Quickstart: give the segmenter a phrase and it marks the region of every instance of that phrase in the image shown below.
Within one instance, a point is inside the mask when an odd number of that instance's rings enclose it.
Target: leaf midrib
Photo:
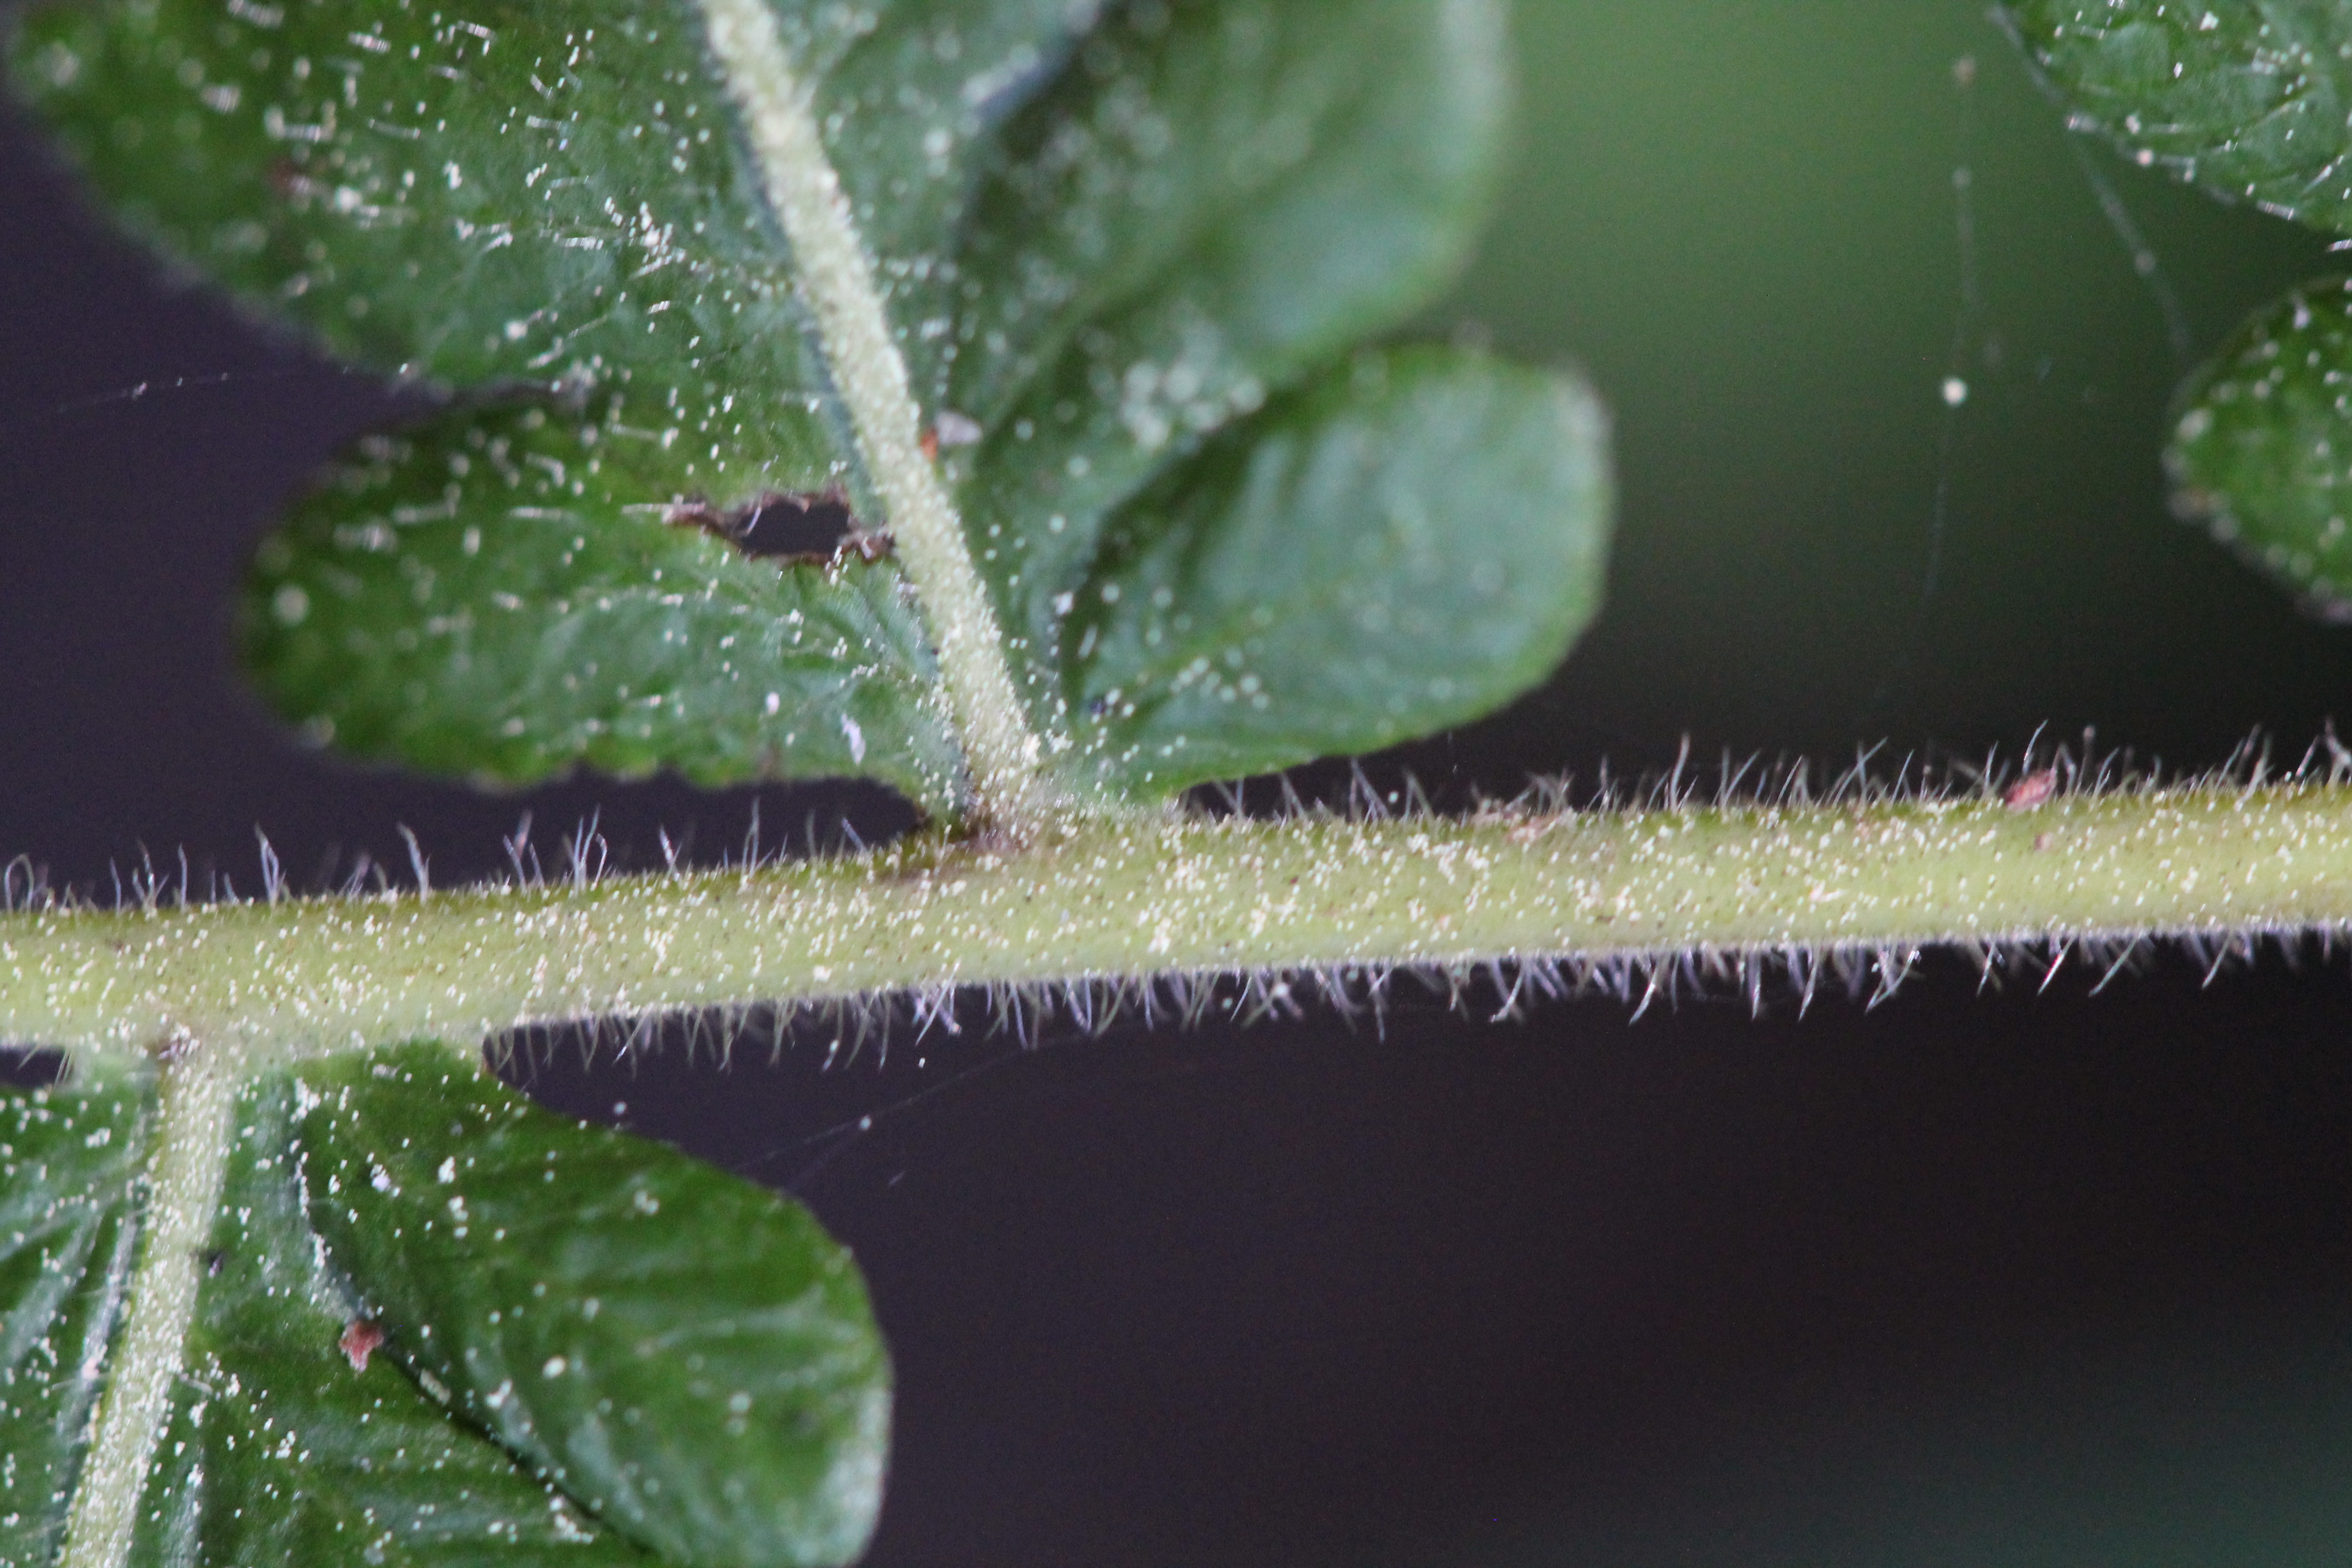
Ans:
[[[1069,809],[1044,774],[1042,746],[1013,682],[994,607],[971,556],[961,518],[935,464],[922,453],[909,368],[890,326],[882,291],[848,205],[845,185],[825,153],[806,84],[800,79],[763,0],[697,0],[713,58],[741,117],[770,208],[794,252],[796,282],[872,484],[877,491],[938,655],[947,702],[970,766],[977,826],[1019,840],[1033,837]]]
[[[162,1072],[159,1118],[145,1182],[144,1228],[126,1323],[108,1363],[106,1390],[68,1509],[59,1568],[123,1568],[132,1544],[138,1511],[180,1373],[202,1283],[199,1254],[212,1226],[235,1135],[233,1108],[246,1072],[241,1053],[185,1039]]]

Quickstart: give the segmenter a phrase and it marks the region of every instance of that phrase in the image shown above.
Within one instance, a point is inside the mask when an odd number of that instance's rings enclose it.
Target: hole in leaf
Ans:
[[[853,552],[871,562],[889,554],[887,535],[864,530],[839,492],[794,495],[769,492],[749,504],[722,511],[707,502],[692,501],[671,508],[667,519],[673,525],[698,527],[724,540],[751,557],[825,565]]]
[[[845,499],[837,495],[790,496],[769,494],[740,512],[733,539],[745,552],[757,557],[805,556],[830,559],[852,536],[862,532]]]
[[[66,1077],[70,1058],[62,1051],[33,1047],[0,1046],[0,1089],[33,1089],[47,1087],[61,1081]]]

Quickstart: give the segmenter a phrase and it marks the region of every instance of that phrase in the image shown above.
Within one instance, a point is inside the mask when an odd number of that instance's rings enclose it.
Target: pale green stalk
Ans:
[[[792,249],[795,274],[872,482],[886,508],[897,555],[905,567],[931,634],[951,715],[969,758],[978,818],[983,826],[1012,839],[1031,837],[1066,808],[1044,774],[1041,741],[1031,729],[1005,658],[998,619],[971,553],[960,515],[921,440],[921,417],[873,268],[816,124],[808,84],[798,77],[767,0],[700,0],[712,51],[740,109],[773,208]]]
[[[184,1037],[161,1074],[158,1118],[147,1172],[142,1247],[131,1284],[128,1317],[69,1510],[58,1568],[119,1568],[129,1560],[142,1498],[170,1407],[201,1285],[201,1256],[212,1228],[230,1149],[232,1111],[244,1070],[234,1051],[200,1049]]]
[[[1044,984],[1331,966],[1465,968],[1493,961],[1912,950],[1931,944],[2299,931],[2352,925],[2352,788],[2299,784],[2066,796],[2025,812],[1982,800],[1385,821],[1161,821],[1088,824],[1011,852],[919,839],[859,857],[571,886],[205,907],[157,912],[25,914],[0,919],[0,1037],[89,1051],[136,1051],[177,1031],[232,1043],[251,1057],[357,1047],[429,1036],[469,1047],[487,1034],[530,1023],[971,984]]]

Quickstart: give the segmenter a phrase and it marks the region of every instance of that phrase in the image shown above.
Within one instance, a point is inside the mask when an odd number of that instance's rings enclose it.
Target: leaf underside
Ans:
[[[121,1325],[138,1236],[132,1195],[141,1173],[152,1087],[144,1076],[109,1068],[84,1082],[0,1096],[0,1562],[26,1565],[53,1562],[88,1426],[104,1384],[105,1351]]]
[[[862,8],[781,0],[775,9],[887,299],[908,373],[1035,728],[1069,788],[1115,801],[1391,742],[1489,710],[1546,676],[1596,605],[1609,498],[1601,424],[1578,384],[1431,349],[1368,374],[1354,351],[1424,308],[1456,273],[1490,198],[1507,92],[1500,0],[1229,0],[1178,6],[1053,0],[909,0]],[[241,618],[247,655],[270,699],[314,738],[363,754],[493,781],[527,782],[582,763],[625,773],[668,765],[705,782],[863,772],[946,814],[964,788],[919,616],[893,563],[749,559],[707,524],[774,498],[843,494],[866,527],[886,528],[804,314],[762,181],[689,4],[494,3],[455,15],[369,5],[156,2],[35,7],[13,49],[20,88],[132,233],[337,353],[440,388],[445,412],[348,455],[263,548]]]
[[[798,1205],[661,1147],[540,1111],[446,1047],[426,1045],[314,1064],[248,1086],[179,1380],[140,1510],[131,1563],[480,1565],[543,1560],[597,1566],[667,1563],[719,1568],[846,1563],[862,1552],[879,1506],[890,1373],[853,1263]],[[152,1085],[128,1076],[0,1101],[5,1196],[0,1272],[8,1328],[0,1405],[0,1561],[53,1561],[135,1246],[138,1175]]]
[[[2352,10],[2332,0],[2216,0],[2188,5],[2157,0],[2021,0],[2008,14],[2042,69],[2074,108],[2077,126],[2106,137],[2137,163],[2327,233],[2352,236]],[[2177,508],[2295,595],[2305,609],[2331,621],[2352,619],[2352,565],[2344,542],[2349,509],[2339,497],[2352,471],[2352,320],[2344,279],[2311,282],[2255,313],[2180,390],[2167,458]]]
[[[955,805],[961,759],[935,701],[935,665],[895,565],[856,559],[821,564],[749,557],[706,528],[630,499],[663,490],[667,452],[629,426],[623,398],[585,409],[537,405],[465,413],[370,441],[341,461],[262,547],[239,627],[247,655],[287,711],[302,714],[314,737],[356,753],[506,783],[539,779],[580,761],[625,776],[665,766],[712,784],[797,773],[873,773],[936,813]]]

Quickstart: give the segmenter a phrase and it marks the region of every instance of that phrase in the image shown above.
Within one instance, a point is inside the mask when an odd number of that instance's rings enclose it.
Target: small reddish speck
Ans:
[[[2058,772],[2053,768],[2041,771],[2025,776],[2008,788],[2003,796],[2003,806],[2011,811],[2030,810],[2045,803],[2055,794],[2058,781]]]
[[[371,1353],[383,1345],[385,1337],[382,1329],[373,1320],[356,1318],[347,1323],[339,1341],[339,1347],[348,1359],[354,1371],[364,1372]]]

